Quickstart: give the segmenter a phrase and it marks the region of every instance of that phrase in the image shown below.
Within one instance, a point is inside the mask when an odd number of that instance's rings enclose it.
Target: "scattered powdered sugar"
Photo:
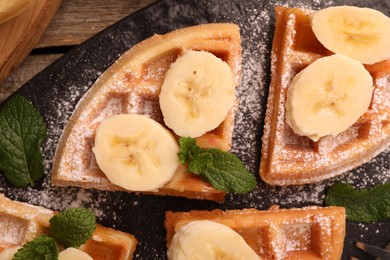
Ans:
[[[71,85],[68,90],[72,94],[65,99],[61,99],[61,93],[58,93],[51,99],[52,105],[50,106],[56,109],[52,117],[45,118],[47,128],[48,136],[44,141],[43,146],[45,173],[43,181],[37,188],[28,187],[21,190],[16,190],[12,187],[8,186],[0,186],[0,192],[13,199],[29,202],[30,204],[42,206],[54,210],[60,211],[72,207],[87,207],[92,209],[98,218],[103,218],[104,214],[107,210],[105,205],[107,205],[111,202],[107,192],[88,190],[70,187],[54,187],[50,185],[50,173],[55,149],[54,148],[57,144],[63,128],[67,122],[69,117],[74,109],[74,105],[80,97],[89,87],[88,85],[82,86]]]
[[[205,5],[214,18],[217,13],[216,21],[227,21],[239,24],[242,35],[243,56],[241,85],[237,90],[239,98],[239,108],[236,116],[232,152],[239,156],[247,167],[258,179],[258,184],[254,191],[245,195],[226,194],[226,204],[221,204],[220,208],[252,208],[265,209],[275,204],[284,207],[300,207],[312,205],[323,205],[326,188],[336,182],[341,181],[349,183],[360,189],[370,187],[378,183],[384,183],[390,181],[390,164],[389,160],[390,148],[383,152],[381,156],[376,157],[369,162],[354,170],[330,180],[308,185],[282,187],[266,185],[258,176],[261,143],[268,91],[268,87],[270,82],[271,52],[274,19],[273,6],[278,5],[311,9],[316,9],[334,4],[331,0],[298,1],[290,0],[273,0],[269,1],[249,1],[245,4],[238,1],[205,1]],[[81,206],[93,209],[97,216],[99,221],[108,222],[111,227],[128,227],[125,211],[133,213],[142,208],[151,207],[151,217],[154,211],[172,207],[176,209],[173,205],[166,205],[163,200],[160,205],[149,205],[145,197],[114,192],[92,190],[70,187],[51,187],[50,182],[50,173],[56,145],[64,128],[78,101],[93,83],[93,81],[83,85],[68,85],[69,96],[64,98],[60,91],[50,97],[51,107],[56,109],[52,116],[45,119],[48,130],[48,138],[44,140],[43,148],[45,163],[45,176],[43,182],[36,188],[28,188],[17,190],[7,185],[0,185],[0,192],[13,199],[43,206],[53,210],[63,210],[70,207],[77,207]],[[164,258],[165,242],[158,232],[157,242],[139,239],[138,247],[149,251],[147,256],[137,252],[135,256],[140,259],[159,259]],[[154,227],[145,220],[137,223],[151,226],[138,234],[142,237],[156,230],[162,230],[163,212],[159,212],[158,221]],[[192,12],[189,7],[181,8],[179,4],[169,11],[179,16]],[[103,71],[88,71],[83,73],[100,75]],[[359,229],[364,230],[368,225],[359,224]],[[202,203],[194,202],[198,207],[202,207]],[[288,248],[294,248],[295,244],[289,244]],[[381,225],[374,232],[379,233]],[[0,177],[1,182],[5,183],[4,178]],[[155,247],[155,242],[162,248]],[[303,231],[307,228],[302,226]],[[150,216],[140,216],[146,218]]]
[[[22,240],[24,235],[23,232],[25,225],[22,221],[15,221],[15,219],[6,215],[0,215],[0,228],[3,236],[2,236],[0,240],[3,243],[15,244],[19,243],[17,242]]]

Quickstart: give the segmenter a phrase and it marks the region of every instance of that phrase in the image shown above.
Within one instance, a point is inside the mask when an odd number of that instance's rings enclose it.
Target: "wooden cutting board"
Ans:
[[[18,16],[4,23],[0,24],[0,83],[4,81],[7,76],[25,59],[37,43],[49,24],[60,5],[62,0],[37,0]]]

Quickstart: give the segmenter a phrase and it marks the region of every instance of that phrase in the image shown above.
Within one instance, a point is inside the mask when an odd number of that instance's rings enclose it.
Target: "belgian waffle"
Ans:
[[[49,220],[56,213],[46,208],[10,200],[0,193],[0,251],[15,246],[20,246],[30,241],[39,236],[48,232]],[[98,225],[92,236],[80,249],[88,254],[94,259],[121,259],[125,260],[132,259],[136,246],[137,242],[136,238],[130,234]]]
[[[204,211],[174,212],[166,212],[165,225],[167,232],[167,245],[168,249],[175,233],[184,225],[195,220],[209,220],[221,223],[231,228],[240,234],[251,248],[259,255],[261,259],[341,259],[345,233],[345,209],[341,207],[308,207],[300,209],[279,209],[278,206],[273,206],[268,210],[262,211],[254,209],[232,210],[224,211],[220,210]]]
[[[105,190],[124,190],[111,183],[97,165],[92,150],[96,128],[103,119],[114,114],[124,113],[145,114],[163,124],[163,120],[158,100],[165,73],[173,62],[183,53],[188,50],[204,50],[212,53],[226,62],[231,68],[235,77],[236,86],[238,86],[241,78],[241,52],[239,28],[232,24],[205,24],[181,29],[162,35],[156,35],[138,44],[128,51],[112,66],[104,73],[81,100],[64,130],[55,155],[51,181],[53,185],[64,186],[75,186]],[[197,176],[186,173],[186,166],[180,165],[172,180],[153,194],[179,196],[220,201],[224,199],[225,193],[214,189],[211,185]],[[230,148],[235,115],[237,104],[231,110],[225,120],[215,129],[196,139],[199,146],[212,147],[226,150]]]
[[[275,30],[273,42],[271,61],[271,82],[267,104],[264,132],[262,139],[262,151],[260,167],[260,175],[265,182],[274,185],[295,185],[315,182],[335,176],[354,168],[366,162],[387,148],[390,143],[390,59],[371,65],[365,66],[373,78],[374,84],[373,98],[368,109],[353,126],[336,136],[327,136],[322,138],[317,142],[313,142],[309,138],[296,135],[287,124],[285,118],[285,103],[287,90],[294,76],[316,59],[333,54],[319,43],[311,29],[309,15],[313,11],[294,8],[279,7],[275,8]]]

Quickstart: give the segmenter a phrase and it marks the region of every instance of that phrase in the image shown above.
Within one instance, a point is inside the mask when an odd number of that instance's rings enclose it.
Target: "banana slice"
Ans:
[[[91,257],[86,253],[78,249],[70,247],[60,252],[59,255],[58,260],[93,260],[93,258]]]
[[[207,220],[202,220],[200,221],[193,221],[180,228],[173,238],[167,253],[170,260],[214,259],[243,259],[247,260],[256,259],[260,259],[258,255],[253,250],[239,234],[227,226],[219,223]]]
[[[0,0],[0,24],[9,20],[16,16],[22,12],[35,1],[33,0]]]
[[[390,18],[379,11],[367,8],[362,8],[350,6],[340,6],[336,7],[331,7],[315,12],[311,16],[311,23],[312,29],[318,40],[329,50],[337,54],[343,54],[349,57],[357,60],[365,64],[372,64],[390,58]]]
[[[342,55],[333,55],[331,56],[319,59],[314,62],[295,76],[287,91],[286,112],[286,120],[296,134],[307,136],[314,141],[326,135],[336,135],[347,129],[356,122],[361,115],[366,111],[371,101],[373,87],[373,81],[371,76],[361,63],[357,61]]]
[[[157,189],[162,186],[172,178],[179,164],[177,154],[179,151],[178,143],[170,132],[156,121],[144,115],[140,115],[120,114],[104,119],[100,124],[96,131],[94,153],[99,167],[111,182],[128,190],[135,191],[148,191]]]
[[[233,73],[229,65],[209,52],[199,51],[188,51],[174,62],[166,74],[159,97],[160,105],[164,118],[165,124],[174,131],[177,135],[181,136],[198,137],[215,128],[223,121],[234,104],[235,96],[235,85]]]
[[[4,250],[0,252],[0,259],[3,260],[12,260],[17,251],[22,247],[20,246],[15,246],[10,248],[4,249]]]

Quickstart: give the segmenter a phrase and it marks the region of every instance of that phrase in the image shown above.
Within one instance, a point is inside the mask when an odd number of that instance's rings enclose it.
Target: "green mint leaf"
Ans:
[[[337,183],[330,187],[325,198],[325,204],[329,206],[333,205],[336,206],[341,206],[346,208],[347,219],[352,221],[369,223],[383,220],[390,217],[390,183],[378,185],[368,190],[366,188],[356,192],[351,185],[343,183]]]
[[[245,167],[239,158],[228,152],[227,152],[212,148],[204,149],[197,146],[193,138],[186,137],[180,139],[180,147],[179,158],[182,151],[184,154],[181,159],[185,158],[185,161],[179,161],[183,163],[188,162],[189,164],[188,171],[200,175],[204,179],[210,182],[214,188],[227,192],[233,192],[243,194],[252,191],[256,185],[256,179]]]
[[[190,164],[189,162],[188,171],[189,171],[196,174],[200,174],[205,171],[208,167],[212,167],[212,161],[213,159],[211,154],[203,152],[204,153],[200,153],[198,157],[197,155],[194,160],[191,160]]]
[[[194,156],[193,153],[196,157],[197,152],[200,150],[195,147],[201,148],[197,146],[194,138],[188,137],[182,137],[184,138],[180,138],[179,142],[180,146],[180,150],[178,155],[179,159],[179,162],[184,164],[185,163],[192,157]]]
[[[72,208],[65,210],[50,219],[49,234],[55,238],[59,242],[66,247],[73,247],[77,248],[84,244],[92,235],[96,228],[96,218],[94,213],[92,210],[83,208]]]
[[[41,142],[46,135],[46,128],[43,119],[30,102],[25,98],[21,96],[15,95],[8,100],[0,114],[0,171],[2,171],[6,179],[12,184],[17,187],[23,187],[29,184],[34,187],[34,182],[38,180],[42,177],[44,172],[42,155],[40,149]]]
[[[42,235],[27,243],[21,248],[17,251],[12,260],[27,260],[25,259],[34,260],[49,260],[58,259],[59,251],[56,243],[54,239],[48,236]]]

